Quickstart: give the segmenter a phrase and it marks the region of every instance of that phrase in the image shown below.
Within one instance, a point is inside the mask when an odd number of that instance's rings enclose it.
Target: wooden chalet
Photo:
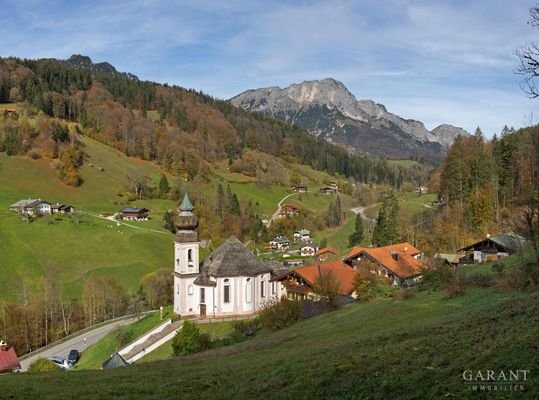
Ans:
[[[291,217],[295,216],[299,214],[299,208],[291,204],[287,204],[283,206],[282,206],[281,210],[279,213],[279,217],[283,218],[284,217]]]
[[[308,188],[307,186],[299,185],[292,185],[291,188],[294,192],[300,193],[304,193],[308,192]]]
[[[322,261],[326,261],[332,258],[338,257],[340,253],[340,251],[334,248],[330,247],[324,247],[326,248],[319,249],[316,254],[317,257]]]
[[[282,294],[291,299],[301,300],[312,299],[318,298],[314,292],[314,287],[318,278],[324,274],[331,273],[340,282],[339,295],[343,297],[354,297],[354,291],[353,287],[354,277],[359,273],[364,273],[361,271],[355,270],[341,261],[341,260],[315,265],[311,265],[297,268],[275,277],[271,280],[280,282],[282,286]]]
[[[329,195],[333,195],[338,193],[338,188],[334,187],[327,186],[322,188],[318,191],[322,194]]]
[[[494,236],[488,236],[484,239],[475,243],[469,245],[458,250],[460,252],[465,252],[464,256],[460,258],[460,263],[465,264],[479,263],[484,262],[497,260],[520,251],[527,245],[526,239],[514,233],[505,233]]]
[[[56,204],[51,205],[51,213],[58,213],[65,214],[74,212],[74,207],[70,205],[68,205],[56,203]]]
[[[389,279],[393,285],[406,286],[411,286],[416,283],[421,274],[421,269],[427,267],[423,261],[423,253],[418,249],[406,242],[398,244],[374,248],[364,248],[356,247],[352,249],[343,261],[355,269],[365,269],[370,272]]]
[[[120,209],[120,213],[121,219],[135,221],[137,221],[148,220],[149,210],[145,208],[136,208],[128,207],[121,210]]]
[[[300,256],[305,257],[310,257],[315,256],[319,248],[317,244],[311,242],[303,244],[300,248]]]

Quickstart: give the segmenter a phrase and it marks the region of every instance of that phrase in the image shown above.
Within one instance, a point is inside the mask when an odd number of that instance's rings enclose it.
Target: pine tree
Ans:
[[[167,177],[163,174],[162,173],[159,183],[159,197],[164,198],[166,195],[170,190],[169,182],[168,181]]]
[[[372,241],[375,246],[386,246],[395,243],[398,239],[398,231],[397,220],[399,208],[398,200],[393,193],[385,199],[384,198],[373,233],[373,237]]]
[[[225,206],[225,200],[223,187],[219,182],[219,184],[217,188],[216,211],[222,220],[224,216]]]
[[[363,226],[363,220],[360,214],[356,214],[355,225],[355,230],[349,237],[349,245],[350,247],[354,246],[358,244],[362,241],[364,237]]]

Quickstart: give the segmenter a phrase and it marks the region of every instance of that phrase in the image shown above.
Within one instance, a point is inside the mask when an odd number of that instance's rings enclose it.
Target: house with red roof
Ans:
[[[301,267],[291,270],[272,278],[272,281],[276,281],[281,283],[281,294],[286,296],[291,299],[301,300],[317,298],[314,290],[317,280],[322,275],[330,273],[339,281],[340,285],[339,295],[343,297],[355,297],[354,292],[353,284],[355,276],[359,273],[366,273],[352,268],[340,260],[335,261]]]
[[[421,276],[421,269],[426,267],[422,251],[416,248],[407,242],[396,244],[382,247],[370,248],[366,248],[356,247],[351,250],[343,262],[355,269],[363,269],[380,276],[389,278],[394,285],[405,286],[413,286]]]
[[[6,342],[0,340],[0,373],[10,372],[21,369],[21,366],[13,346],[7,346]]]
[[[340,252],[339,250],[332,247],[325,247],[323,248],[318,250],[316,254],[318,258],[322,261],[326,261],[332,258],[339,257],[337,256],[341,253]]]

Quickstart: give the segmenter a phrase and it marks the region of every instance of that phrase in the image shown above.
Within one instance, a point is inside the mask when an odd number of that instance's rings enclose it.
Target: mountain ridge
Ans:
[[[465,130],[445,123],[430,132],[422,122],[414,119],[405,119],[388,111],[384,105],[368,99],[358,101],[343,83],[333,78],[320,79],[291,84],[286,89],[275,86],[257,89],[250,89],[228,100],[232,103],[248,111],[253,111],[302,126],[315,136],[324,138],[330,142],[344,145],[352,151],[363,153],[373,153],[387,156],[422,157],[436,157],[436,153],[443,153],[458,134],[468,134]],[[402,151],[393,151],[387,148],[388,145],[400,145]]]

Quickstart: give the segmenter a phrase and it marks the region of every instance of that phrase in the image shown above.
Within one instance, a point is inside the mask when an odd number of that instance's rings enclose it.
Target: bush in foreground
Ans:
[[[172,343],[173,352],[176,356],[196,353],[201,350],[200,337],[200,332],[195,322],[189,321],[185,321],[181,329],[177,333],[174,337]]]
[[[51,372],[58,371],[58,367],[55,363],[48,359],[44,358],[40,358],[35,361],[35,362],[31,364],[28,370],[28,372]]]
[[[277,330],[289,326],[298,321],[302,318],[302,314],[303,308],[301,303],[297,301],[287,299],[284,297],[279,300],[273,300],[266,302],[263,308],[259,312],[259,316],[262,326],[270,329]]]

